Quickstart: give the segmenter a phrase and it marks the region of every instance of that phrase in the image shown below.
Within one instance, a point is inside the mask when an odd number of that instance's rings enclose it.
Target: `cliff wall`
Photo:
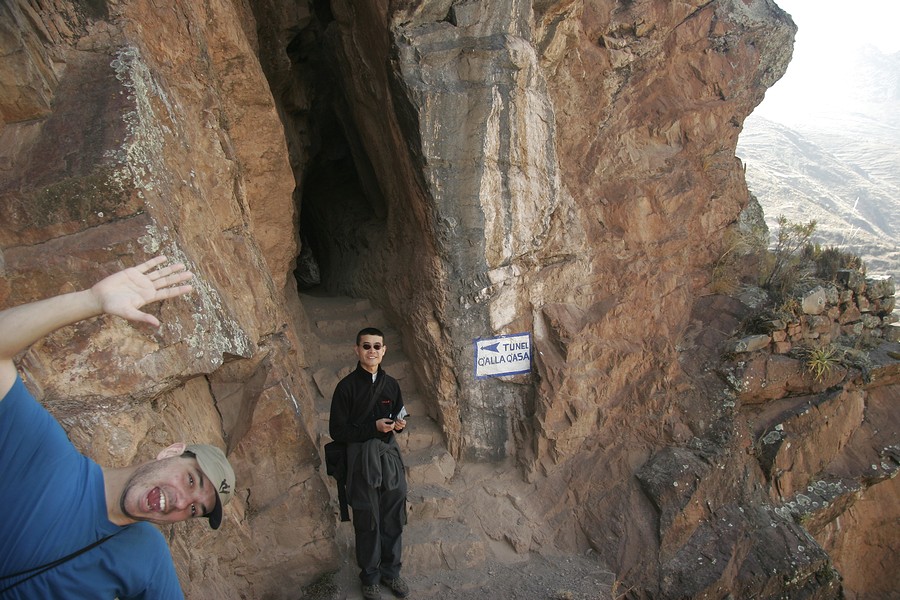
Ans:
[[[753,207],[734,148],[744,120],[788,66],[795,26],[770,0],[698,0],[685,2],[380,0],[297,3],[272,0],[11,1],[0,6],[0,306],[90,285],[100,274],[162,252],[186,262],[197,275],[196,291],[185,301],[163,303],[158,333],[103,318],[57,332],[20,360],[22,376],[63,423],[77,446],[104,465],[151,458],[158,448],[181,438],[221,444],[235,463],[239,493],[221,533],[181,524],[167,532],[185,590],[190,598],[292,597],[296,588],[335,568],[334,516],[319,456],[309,345],[315,343],[297,285],[371,299],[398,329],[432,416],[457,461],[504,463],[531,486],[527,512],[534,527],[550,533],[516,550],[594,551],[639,597],[835,597],[891,588],[888,559],[868,560],[896,542],[896,458],[897,432],[889,406],[897,394],[896,339],[883,335],[876,363],[849,367],[825,386],[805,380],[777,397],[753,392],[753,368],[773,374],[788,324],[737,367],[720,364],[755,307],[750,299],[715,295],[715,274],[735,229]],[[534,369],[528,375],[475,379],[473,339],[522,332],[532,333]],[[784,430],[806,441],[802,460],[759,440]],[[840,478],[826,511],[797,509],[803,486],[826,492]],[[875,475],[859,471],[873,455],[886,465]],[[754,255],[740,271],[753,280]],[[800,361],[784,367],[786,373],[803,373]],[[868,330],[893,331],[882,320]]]

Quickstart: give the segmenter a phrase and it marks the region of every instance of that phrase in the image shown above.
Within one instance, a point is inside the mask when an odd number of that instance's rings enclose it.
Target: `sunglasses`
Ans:
[[[380,351],[384,346],[383,344],[379,343],[369,344],[371,343],[365,342],[367,343],[362,343],[361,345],[364,350],[368,350],[373,349],[377,351]]]

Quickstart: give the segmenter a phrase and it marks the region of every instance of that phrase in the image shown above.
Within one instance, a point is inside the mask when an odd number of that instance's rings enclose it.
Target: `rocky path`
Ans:
[[[524,519],[512,509],[513,500],[528,492],[527,486],[502,465],[458,465],[446,448],[438,424],[429,417],[398,333],[389,325],[383,313],[366,300],[305,294],[300,297],[319,344],[308,353],[316,391],[318,449],[329,441],[328,422],[331,395],[337,382],[356,366],[352,348],[357,330],[369,325],[383,330],[387,347],[383,368],[399,381],[410,416],[408,430],[398,436],[407,469],[409,522],[404,531],[404,575],[411,587],[410,599],[477,598],[537,600],[605,600],[613,597],[614,576],[590,556],[562,556],[530,553],[530,532],[514,525]],[[298,597],[307,600],[359,600],[361,596],[354,557],[352,524],[339,522],[335,482],[329,479],[326,483],[332,493],[338,544],[343,561],[338,570],[301,592]],[[393,597],[385,589],[384,598]]]

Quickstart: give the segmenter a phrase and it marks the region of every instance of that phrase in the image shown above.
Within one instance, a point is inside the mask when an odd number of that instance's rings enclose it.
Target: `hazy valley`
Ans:
[[[763,206],[771,230],[779,214],[794,222],[817,221],[817,242],[849,251],[864,258],[870,275],[900,275],[900,245],[897,241],[900,228],[900,87],[898,81],[900,54],[886,56],[869,47],[838,64],[832,64],[833,70],[804,85],[788,76],[769,92],[780,92],[767,100],[745,122],[737,153],[745,161],[748,186]]]

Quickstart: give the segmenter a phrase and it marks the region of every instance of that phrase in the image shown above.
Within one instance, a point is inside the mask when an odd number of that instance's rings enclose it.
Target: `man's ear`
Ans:
[[[157,456],[157,460],[161,460],[174,457],[180,456],[184,452],[186,448],[186,444],[182,442],[178,442],[173,444],[166,448],[160,451]]]

